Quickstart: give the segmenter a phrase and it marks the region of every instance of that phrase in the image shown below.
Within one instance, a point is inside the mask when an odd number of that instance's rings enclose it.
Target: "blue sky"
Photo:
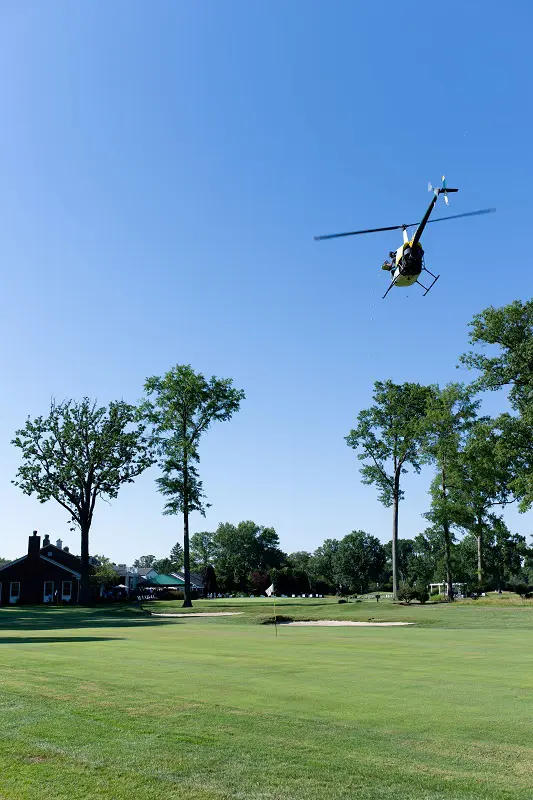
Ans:
[[[357,458],[343,440],[370,399],[374,379],[443,383],[471,377],[455,367],[467,344],[467,321],[484,307],[530,297],[531,168],[530,32],[533,13],[529,3],[424,3],[231,0],[48,2],[0,1],[1,108],[0,145],[0,317],[4,387],[0,420],[0,556],[20,556],[32,528],[78,546],[66,523],[66,514],[53,501],[42,506],[11,485],[19,459],[9,439],[26,418],[45,412],[51,396],[139,399],[145,377],[184,362],[209,375],[232,377],[248,396],[235,420],[212,429],[202,444],[202,476],[212,509],[193,520],[193,530],[214,529],[218,522],[250,519],[277,528],[284,550],[311,549],[359,527],[387,540],[391,513],[378,504],[375,489],[360,484]],[[414,221],[426,210],[428,181],[437,182],[442,174],[461,191],[453,197],[450,214],[497,205],[497,215],[430,226],[424,238],[427,266],[443,277],[426,299],[413,289],[394,290],[382,301],[387,279],[379,266],[399,237],[387,234],[316,243],[313,234]],[[128,563],[144,552],[164,556],[181,533],[181,519],[163,517],[151,470],[109,506],[101,502],[96,511],[90,549]],[[411,536],[423,530],[430,474],[406,479],[406,499],[401,508],[401,536]],[[530,534],[532,516],[508,512],[513,530]],[[497,412],[502,401],[490,397],[486,408]]]

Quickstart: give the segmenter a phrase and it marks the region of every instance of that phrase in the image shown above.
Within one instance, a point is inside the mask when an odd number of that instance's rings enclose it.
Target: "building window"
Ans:
[[[53,601],[54,587],[54,581],[44,581],[44,594],[43,601],[46,603]]]
[[[70,601],[72,593],[72,581],[62,581],[62,600],[66,601]]]
[[[20,596],[20,582],[10,582],[10,603],[16,603]]]

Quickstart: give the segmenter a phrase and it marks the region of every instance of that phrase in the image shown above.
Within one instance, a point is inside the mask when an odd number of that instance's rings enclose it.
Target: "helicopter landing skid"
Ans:
[[[385,299],[390,290],[395,286],[396,282],[396,278],[394,278],[391,282],[385,293],[382,297],[382,299]]]
[[[427,273],[432,276],[434,280],[432,282],[429,287],[427,287],[422,284],[417,280],[416,283],[421,286],[425,290],[423,296],[426,296],[427,294],[431,289],[437,281],[439,279],[440,275],[436,276],[424,267],[423,266],[423,271],[429,272]]]
[[[427,294],[431,289],[437,281],[441,275],[436,276],[424,267],[423,266],[423,271],[427,272],[433,279],[432,283],[427,287],[420,283],[420,281],[416,280],[416,283],[422,287],[425,290],[423,296],[427,295]],[[382,298],[385,299],[390,290],[396,285],[396,278],[391,281],[391,282]]]

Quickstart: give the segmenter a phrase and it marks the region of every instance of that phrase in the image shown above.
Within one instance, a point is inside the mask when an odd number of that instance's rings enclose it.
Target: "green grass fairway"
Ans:
[[[268,614],[271,603],[241,601],[242,618],[160,620],[119,608],[90,610],[29,608],[0,610],[0,800],[110,800],[151,799],[238,800],[433,800],[533,799],[533,606],[464,605],[405,608],[368,602],[344,607],[330,602],[288,601],[292,615],[330,617],[415,619],[421,624],[402,628],[280,628],[277,639],[273,627],[254,623],[254,614]],[[232,610],[204,602],[195,608]]]

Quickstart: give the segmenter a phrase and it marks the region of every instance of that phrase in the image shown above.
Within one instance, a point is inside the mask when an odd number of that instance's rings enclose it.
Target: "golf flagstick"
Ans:
[[[276,603],[276,597],[274,591],[274,584],[270,584],[272,585],[266,589],[265,592],[268,597],[273,597],[274,613],[275,633],[277,639],[277,626]]]

